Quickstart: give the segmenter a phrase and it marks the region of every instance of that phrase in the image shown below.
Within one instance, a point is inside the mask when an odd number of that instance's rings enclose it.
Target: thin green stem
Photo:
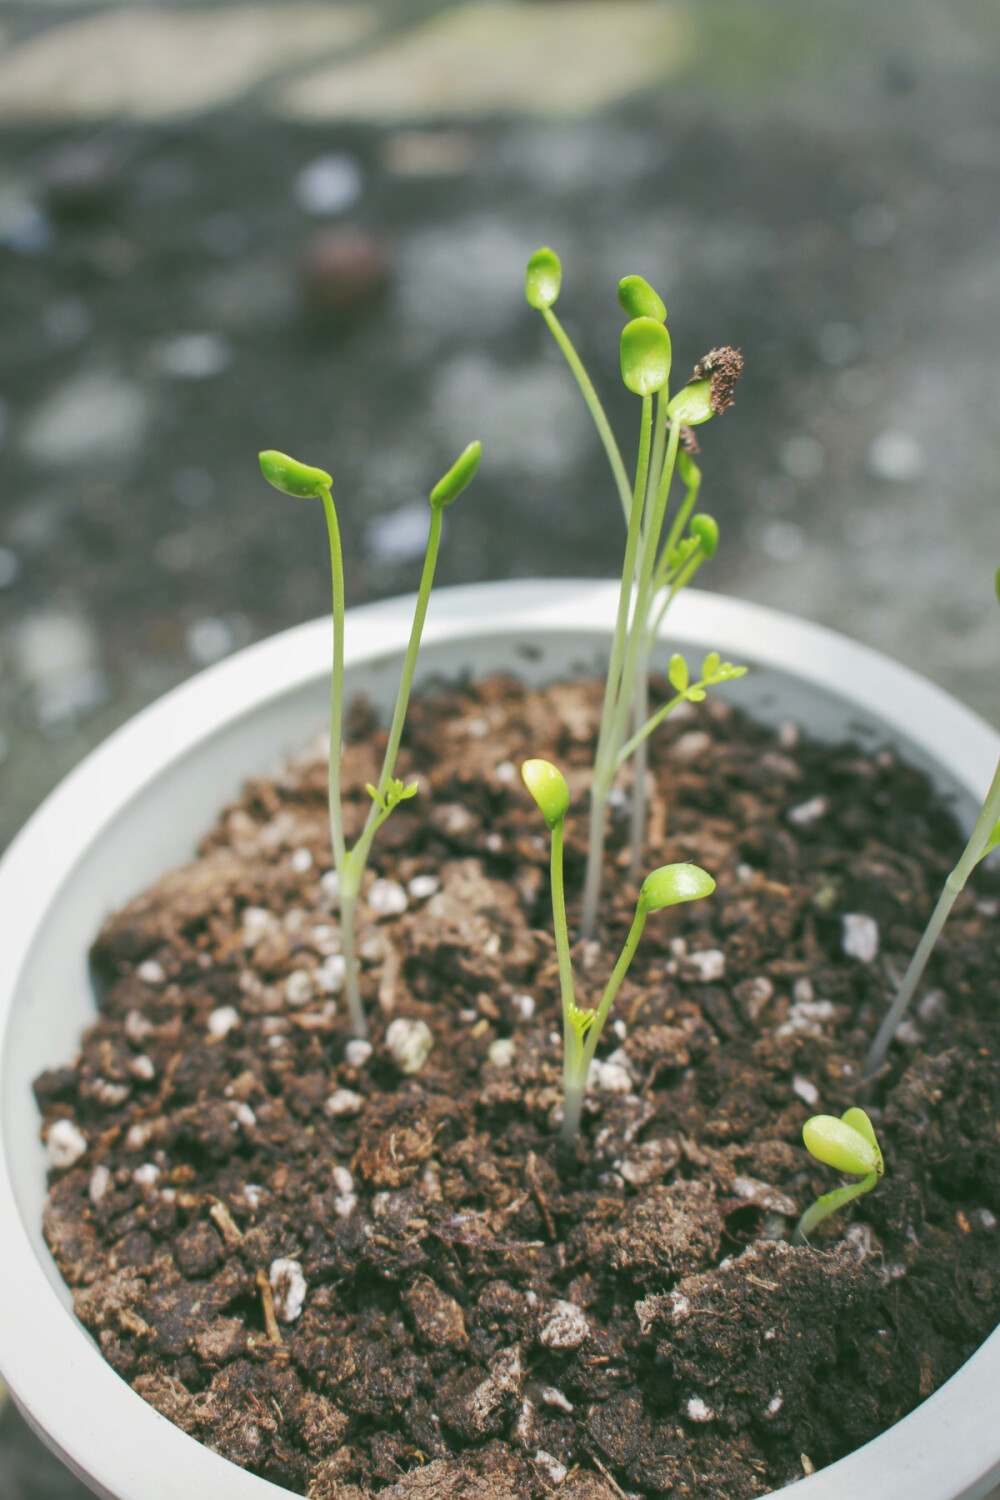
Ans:
[[[668,392],[664,390],[657,394],[652,455],[647,490],[650,484],[658,486],[663,471],[667,426]],[[647,493],[647,507],[651,497]]]
[[[644,735],[636,746],[633,776],[630,836],[630,859],[628,873],[629,880],[636,884],[640,878],[645,837],[647,809],[647,793],[646,786],[648,763],[648,740]],[[649,716],[649,646],[644,643],[637,671],[633,720],[638,729],[643,726]]]
[[[570,1016],[575,1003],[575,995],[565,902],[563,859],[564,828],[562,821],[552,830],[550,867],[554,930],[559,972],[565,1039],[571,1029]]]
[[[588,1031],[583,1047],[584,1071],[584,1082],[609,1013],[634,957],[647,917],[646,907],[641,902],[637,907],[627,939],[600,1001],[595,1020]]]
[[[826,1218],[842,1206],[872,1189],[880,1179],[877,1170],[856,1183],[844,1186],[821,1196],[802,1216],[794,1232],[792,1244],[800,1244],[805,1243],[809,1234]]]
[[[675,696],[660,707],[623,746],[619,753],[618,764],[622,766],[657,727],[661,724],[676,707],[688,697],[688,690]],[[696,688],[705,687],[705,681],[691,685]]]
[[[662,551],[660,564],[657,569],[657,574],[661,571],[666,558],[671,551],[676,547],[696,501],[700,490],[701,482],[700,476],[695,483],[689,486],[672,524]]]
[[[706,559],[700,544],[689,561],[673,579],[648,632],[647,640],[650,651],[657,636],[663,620],[673,600],[692,578]],[[654,596],[663,585],[654,582]]]
[[[342,951],[345,964],[345,995],[355,1037],[365,1039],[369,1034],[360,989],[359,963],[356,948],[356,898],[341,893],[340,904]]]
[[[651,397],[644,397],[643,402],[635,486],[631,502],[616,621],[605,687],[592,782],[587,864],[581,925],[583,937],[591,939],[595,926],[601,879],[606,805],[614,770],[613,743],[609,738],[614,722],[615,707],[620,690],[620,679],[629,639],[628,625],[632,602],[633,586],[640,543],[648,472],[653,410]]]
[[[608,459],[619,494],[625,519],[629,520],[632,500],[629,482],[623,459],[600,400],[577,352],[556,315],[550,309],[542,309],[542,315],[576,380],[595,425]]]
[[[343,830],[341,798],[342,729],[344,681],[344,619],[345,607],[343,558],[337,514],[329,487],[323,487],[321,492],[329,537],[332,586],[333,657],[331,684],[328,801],[332,848],[335,868],[342,879],[346,855]]]
[[[443,506],[431,506],[431,520],[428,540],[411,631],[404,661],[398,694],[378,786],[379,792],[384,795],[388,781],[393,775],[414,677],[418,654],[432,587],[441,538]]]
[[[415,672],[421,638],[433,582],[442,528],[442,506],[432,506],[428,541],[412,625],[378,785],[379,791],[384,797],[387,785],[394,772]],[[386,816],[374,801],[351,856],[348,876],[349,892],[352,896],[358,895],[374,835]]]
[[[676,459],[680,427],[674,423],[670,430],[666,456],[647,533],[647,541],[638,582],[634,618],[639,627],[630,632],[611,734],[611,743],[615,748],[612,760],[612,777],[617,763],[617,748],[624,741],[629,709],[633,701],[636,670],[650,605],[650,597],[653,569]]]
[[[958,862],[948,878],[888,1012],[873,1041],[866,1058],[865,1076],[869,1077],[882,1065],[895,1032],[904,1017],[922,977],[931,954],[954,904],[974,869],[988,849],[992,832],[1000,816],[1000,762],[967,844]]]
[[[589,941],[594,935],[601,885],[608,792],[597,782],[596,770],[591,785],[588,821],[588,852],[582,902],[580,930],[583,937]]]

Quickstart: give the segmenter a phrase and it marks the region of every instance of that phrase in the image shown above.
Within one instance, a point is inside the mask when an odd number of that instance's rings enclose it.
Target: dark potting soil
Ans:
[[[548,754],[565,768],[576,806],[566,848],[569,891],[581,887],[587,779],[598,694],[589,684],[532,692],[498,677],[473,688],[441,688],[413,705],[400,774],[420,776],[420,797],[399,807],[376,841],[360,937],[372,1048],[352,1044],[342,1005],[336,897],[330,883],[324,764],[317,755],[246,788],[187,868],[171,875],[107,922],[92,951],[102,1010],[75,1063],[37,1080],[54,1169],[45,1232],[83,1320],[114,1367],[162,1414],[231,1460],[314,1500],[672,1496],[733,1500],[768,1493],[870,1439],[926,1398],[974,1351],[1000,1317],[1000,979],[997,932],[1000,881],[982,868],[958,906],[870,1107],[888,1164],[878,1189],[820,1227],[808,1248],[788,1244],[798,1214],[837,1178],[806,1155],[799,1136],[805,1118],[858,1103],[863,1053],[962,839],[923,776],[888,754],[814,745],[790,726],[773,735],[715,701],[674,719],[652,745],[648,865],[691,858],[718,877],[714,898],[652,916],[601,1047],[576,1148],[559,1146],[560,1041],[545,829],[517,774],[522,757]],[[628,811],[621,799],[610,834],[602,942],[575,948],[580,989],[595,999],[628,928],[636,895],[624,875]],[[382,735],[356,710],[345,765],[349,835],[361,825]]]

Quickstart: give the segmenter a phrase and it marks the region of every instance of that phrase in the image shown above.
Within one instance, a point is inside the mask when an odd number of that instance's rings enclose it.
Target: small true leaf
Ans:
[[[711,652],[705,657],[702,668],[702,676],[703,680],[713,677],[719,669],[721,661],[720,653],[716,652]]]
[[[597,1013],[593,1008],[584,1009],[572,1004],[568,1011],[568,1017],[573,1028],[578,1037],[582,1039],[590,1029],[596,1019]]]
[[[846,1120],[827,1115],[817,1115],[806,1121],[803,1127],[803,1141],[808,1150],[817,1160],[838,1170],[858,1176],[866,1176],[881,1169],[882,1159],[877,1145]]]
[[[623,309],[630,318],[648,317],[662,323],[666,322],[667,312],[665,304],[650,284],[640,275],[630,275],[623,278],[618,284],[618,298]]]
[[[385,799],[376,787],[371,783],[366,783],[365,788],[372,800],[381,810],[385,810],[386,806]]]
[[[711,385],[709,380],[701,380],[684,386],[671,400],[667,409],[671,421],[690,426],[699,425],[710,419],[713,414],[711,402]]]
[[[705,700],[706,696],[704,689],[693,687],[687,691],[687,698],[690,703],[699,703]]]
[[[688,863],[678,863],[657,868],[645,878],[640,893],[640,904],[650,911],[710,896],[715,889],[717,883],[708,873],[696,865]]]
[[[695,537],[699,543],[706,559],[712,558],[717,550],[719,535],[719,528],[714,518],[705,513],[700,513],[691,517],[689,528],[691,535]]]
[[[562,270],[560,260],[553,250],[547,247],[542,247],[529,258],[526,275],[525,289],[527,302],[538,311],[550,308],[556,301],[560,292]]]
[[[479,465],[482,451],[481,443],[477,440],[467,445],[459,457],[443,477],[439,480],[430,493],[430,502],[432,506],[442,506],[452,503],[468,485],[475,475]]]
[[[521,772],[525,785],[539,807],[550,830],[562,823],[569,806],[569,793],[567,784],[561,772],[550,762],[540,759],[532,759],[523,763]]]
[[[671,658],[668,669],[668,679],[670,683],[678,693],[683,693],[688,687],[690,678],[687,664],[684,656],[676,652]]]
[[[671,343],[669,334],[663,324],[650,317],[640,317],[628,322],[622,332],[620,353],[622,377],[627,388],[634,393],[644,397],[651,395],[665,386],[669,379],[671,364]]]
[[[264,450],[259,455],[260,468],[265,479],[280,492],[297,497],[312,498],[320,496],[323,490],[332,487],[332,477],[323,470],[304,464],[277,450]]]

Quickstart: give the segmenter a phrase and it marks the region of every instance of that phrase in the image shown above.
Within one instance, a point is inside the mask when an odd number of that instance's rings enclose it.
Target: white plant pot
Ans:
[[[87,967],[88,946],[107,914],[192,854],[197,840],[248,775],[265,773],[312,738],[325,722],[331,625],[321,619],[265,641],[200,674],[134,718],[67,778],[29,822],[0,865],[0,1369],[25,1417],[54,1452],[103,1500],[154,1500],[187,1495],[224,1500],[278,1500],[288,1492],[227,1462],[163,1419],[116,1374],[71,1311],[71,1300],[41,1235],[47,1171],[31,1084],[39,1071],[66,1061],[95,1011]],[[671,647],[718,651],[754,671],[725,689],[727,698],[770,723],[790,716],[823,739],[852,735],[869,744],[888,741],[930,772],[939,786],[956,796],[959,815],[970,820],[1000,754],[1000,736],[958,702],[903,667],[825,629],[749,604],[691,590],[679,599],[668,621]],[[937,1393],[889,1431],[832,1466],[780,1492],[791,1500],[982,1500],[1000,1478],[1000,1330]],[[431,602],[419,674],[508,670],[536,683],[594,665],[606,651],[618,596],[615,584],[571,581],[502,583],[440,591]],[[345,629],[349,692],[363,687],[378,705],[391,706],[412,613],[412,598],[352,610]]]

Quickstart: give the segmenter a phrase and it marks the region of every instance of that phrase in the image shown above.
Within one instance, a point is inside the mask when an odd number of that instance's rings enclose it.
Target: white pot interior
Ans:
[[[161,1500],[160,1473],[172,1471],[171,1493],[212,1488],[220,1500],[274,1500],[286,1493],[212,1455],[161,1419],[112,1372],[69,1310],[72,1302],[41,1235],[46,1169],[30,1082],[41,1070],[65,1062],[94,1012],[86,952],[105,915],[186,859],[247,775],[267,773],[287,755],[303,749],[324,727],[328,700],[329,622],[318,621],[255,647],[197,677],[127,725],[61,786],[12,847],[0,868],[0,904],[8,934],[0,960],[0,1129],[3,1138],[0,1171],[0,1365],[28,1418],[97,1492],[118,1500]],[[969,823],[1000,751],[997,734],[940,691],[862,647],[759,608],[692,592],[680,599],[661,651],[714,649],[754,670],[721,691],[761,721],[793,719],[819,738],[892,743],[930,772]],[[595,672],[605,655],[616,590],[608,584],[531,584],[442,591],[432,604],[418,678],[511,670],[533,683]],[[856,1493],[870,1500],[980,1500],[1000,1474],[1000,1436],[989,1391],[1000,1379],[1000,1334],[976,1356],[982,1372],[958,1401],[946,1396],[970,1365],[915,1414],[868,1448],[786,1491],[807,1500],[837,1500]],[[403,600],[351,612],[347,642],[349,692],[364,691],[384,711],[393,703],[412,602]],[[950,1432],[929,1437],[927,1419],[937,1407]]]

